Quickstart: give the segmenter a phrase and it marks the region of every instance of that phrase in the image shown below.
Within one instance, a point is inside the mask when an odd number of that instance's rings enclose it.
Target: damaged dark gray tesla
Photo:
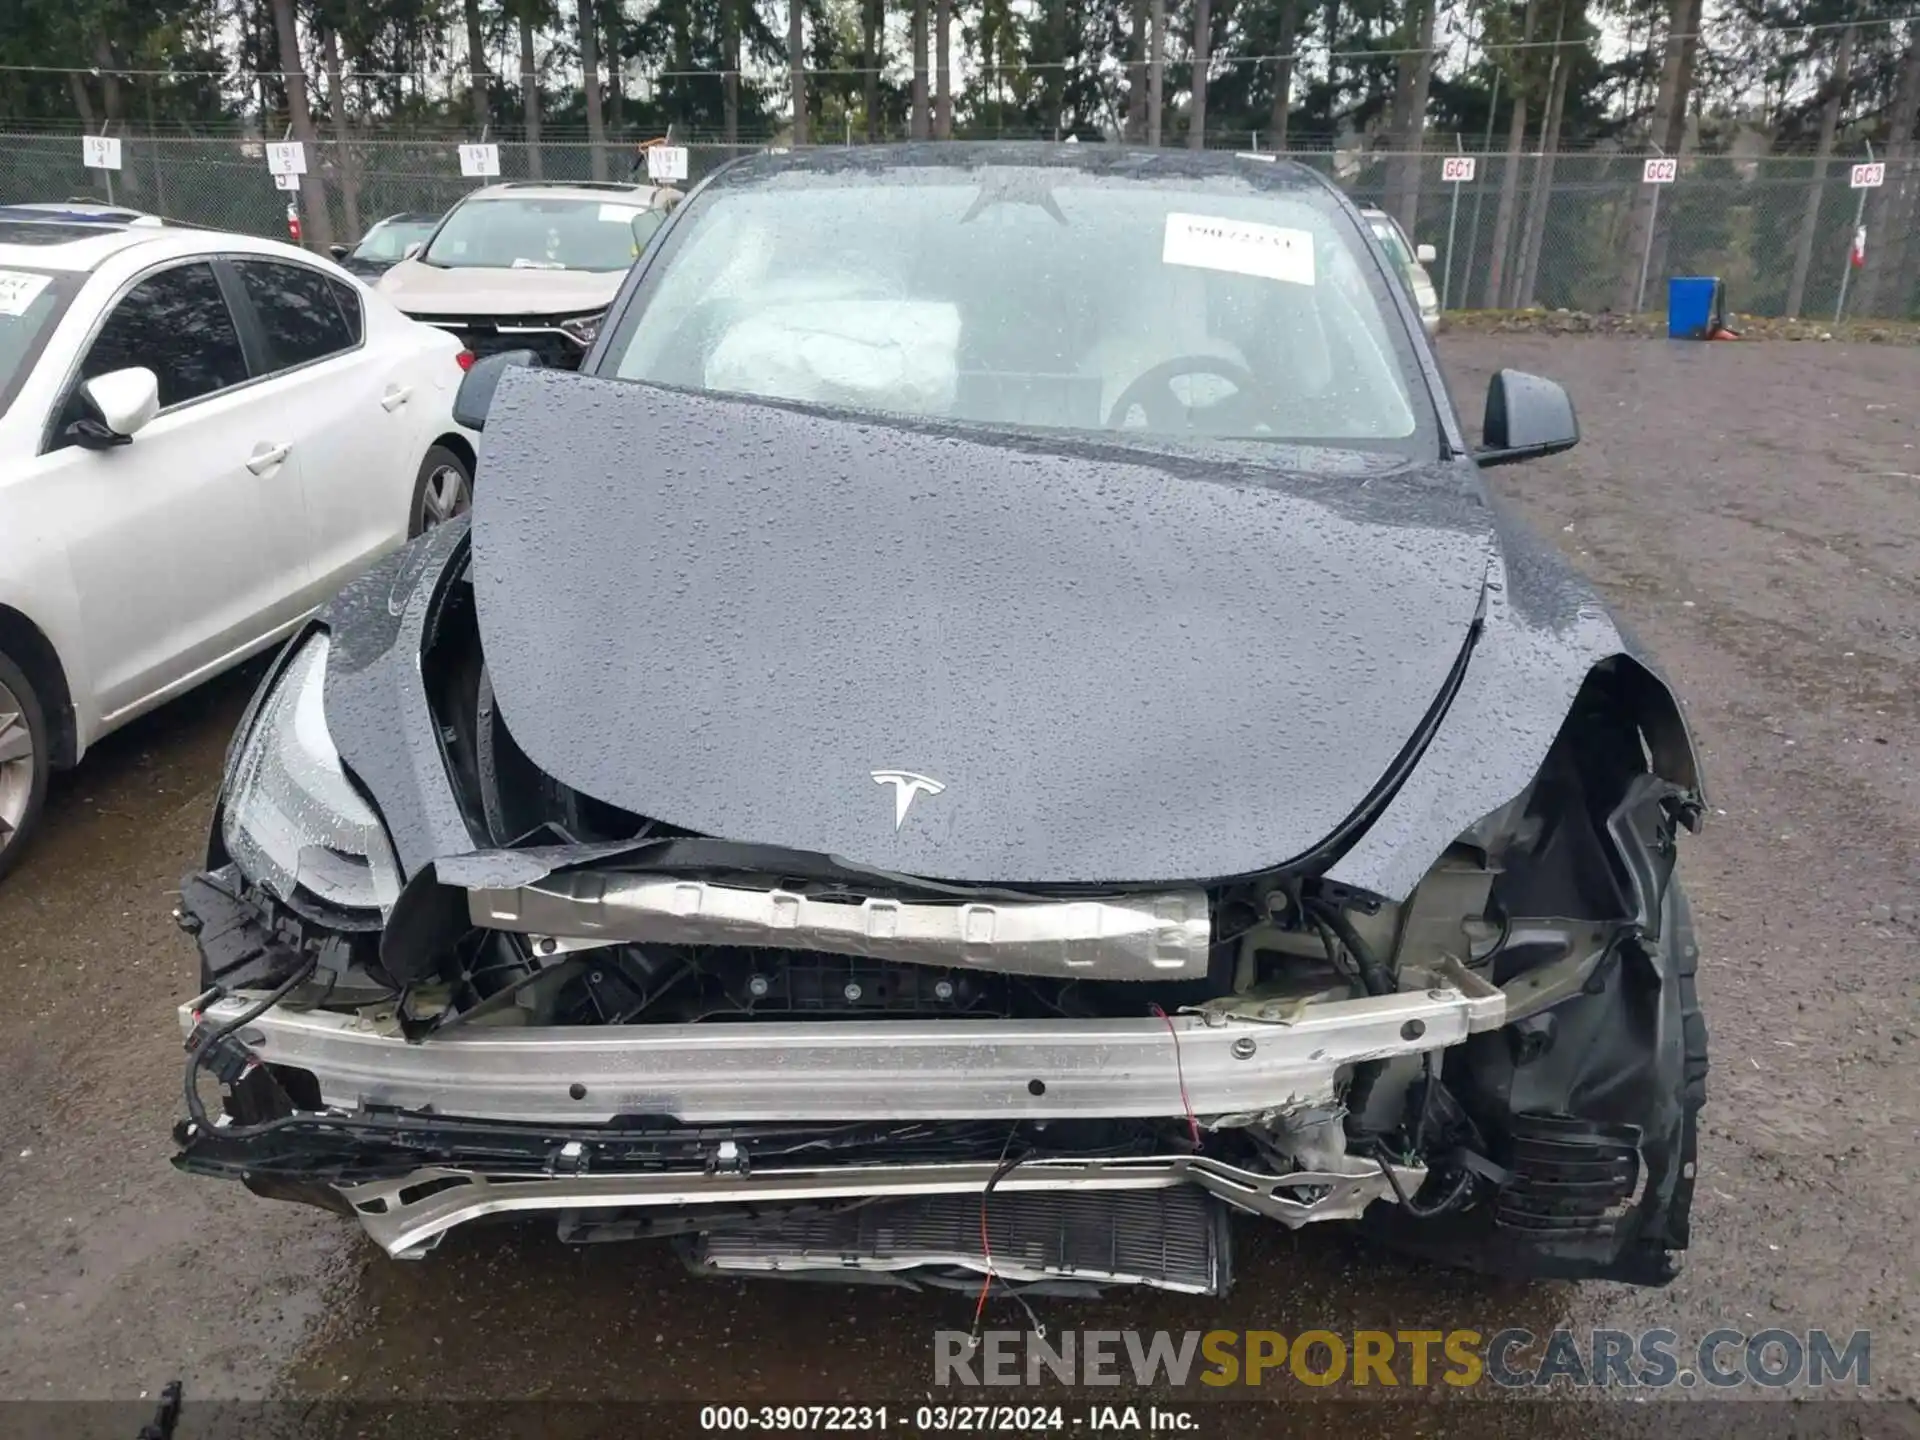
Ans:
[[[206,991],[181,1009],[189,1050],[179,1166],[350,1213],[394,1256],[416,1256],[475,1218],[548,1211],[575,1241],[670,1235],[698,1269],[1054,1288],[1126,1283],[1217,1293],[1229,1280],[1227,1216],[1355,1222],[1385,1243],[1489,1271],[1664,1283],[1685,1248],[1707,1056],[1675,841],[1703,812],[1698,761],[1675,697],[1589,587],[1487,495],[1479,468],[1566,450],[1578,437],[1571,403],[1551,382],[1503,371],[1488,389],[1482,445],[1468,443],[1409,300],[1347,200],[1307,171],[1238,156],[950,146],[763,156],[718,171],[649,243],[580,374],[490,359],[467,376],[462,418],[487,427],[472,522],[438,528],[345,591],[275,662],[232,746],[206,869],[184,881],[180,921],[198,942]]]

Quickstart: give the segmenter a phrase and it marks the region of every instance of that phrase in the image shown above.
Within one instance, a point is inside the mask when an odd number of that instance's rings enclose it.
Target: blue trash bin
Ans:
[[[1722,281],[1717,277],[1672,277],[1669,281],[1669,338],[1707,340],[1723,325],[1724,306]]]

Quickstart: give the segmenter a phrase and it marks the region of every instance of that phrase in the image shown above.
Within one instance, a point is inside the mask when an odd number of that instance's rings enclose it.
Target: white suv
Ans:
[[[1414,245],[1396,219],[1387,212],[1376,209],[1362,209],[1361,213],[1409,286],[1424,327],[1430,335],[1438,333],[1442,320],[1440,300],[1426,266],[1437,261],[1437,252],[1431,244]]]
[[[50,769],[75,763],[101,735],[280,639],[352,575],[470,495],[474,443],[450,416],[465,357],[456,340],[408,320],[333,264],[278,242],[199,230],[23,216],[0,215],[0,875],[12,867],[41,810]]]
[[[676,188],[613,182],[560,183],[512,181],[475,190],[447,213],[430,239],[413,247],[376,282],[379,292],[406,313],[452,332],[477,356],[524,348],[535,350],[544,366],[577,369],[630,267],[682,195]]]

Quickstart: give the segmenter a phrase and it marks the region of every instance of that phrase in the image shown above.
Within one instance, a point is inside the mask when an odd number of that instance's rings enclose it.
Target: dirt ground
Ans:
[[[1243,1229],[1236,1290],[1224,1301],[1134,1297],[1051,1309],[1055,1326],[1265,1329],[1661,1325],[1694,1337],[1716,1326],[1872,1331],[1872,1395],[1895,1403],[1853,1410],[1849,1433],[1911,1433],[1920,1383],[1920,881],[1920,424],[1920,351],[1872,346],[1680,345],[1619,339],[1463,334],[1442,340],[1443,357],[1473,429],[1487,373],[1500,364],[1557,377],[1577,398],[1587,440],[1565,459],[1493,472],[1493,484],[1599,583],[1680,683],[1704,747],[1714,811],[1682,861],[1698,918],[1714,1062],[1689,1265],[1663,1293],[1609,1285],[1499,1285],[1372,1255],[1340,1233]],[[172,1172],[168,1129],[181,1107],[175,1004],[195,987],[191,948],[168,921],[172,887],[197,856],[223,750],[253,677],[222,681],[111,740],[57,785],[43,842],[0,892],[0,1357],[0,1400],[134,1399],[181,1375],[192,1397],[348,1398],[385,1406],[411,1399],[913,1400],[927,1392],[932,1330],[967,1327],[972,1298],[693,1280],[660,1248],[564,1249],[538,1227],[459,1234],[423,1263],[389,1262],[343,1220]],[[1319,1407],[1324,1433],[1562,1433],[1571,1423],[1562,1405],[1468,1405],[1412,1410],[1370,1405]]]

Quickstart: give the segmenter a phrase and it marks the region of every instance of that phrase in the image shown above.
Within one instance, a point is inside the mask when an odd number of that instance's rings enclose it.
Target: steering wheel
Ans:
[[[1217,355],[1181,355],[1153,367],[1128,384],[1114,403],[1105,421],[1107,429],[1122,429],[1126,417],[1136,404],[1144,410],[1148,429],[1159,431],[1190,429],[1196,412],[1230,422],[1231,429],[1251,432],[1259,416],[1255,404],[1261,392],[1259,381],[1248,368]],[[1170,383],[1179,377],[1209,375],[1228,381],[1234,387],[1235,395],[1203,407],[1192,407],[1180,400]]]

